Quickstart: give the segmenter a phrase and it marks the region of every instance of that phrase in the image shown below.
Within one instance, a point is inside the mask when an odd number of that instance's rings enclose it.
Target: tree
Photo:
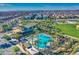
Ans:
[[[13,51],[16,52],[20,51],[20,50],[17,46],[13,46],[15,47],[12,47]]]
[[[11,22],[12,26],[15,26],[17,22],[16,20],[15,20]]]
[[[1,56],[4,52],[4,50],[0,48],[0,54]]]
[[[7,40],[11,40],[11,37],[10,36],[5,34],[3,37],[3,38]]]
[[[13,34],[12,37],[14,37],[16,39],[20,39],[21,35],[22,34]]]
[[[27,21],[26,20],[22,20],[21,23],[22,25],[26,25],[27,23]]]
[[[12,29],[12,28],[11,24],[4,24],[2,27],[4,31],[8,31]]]

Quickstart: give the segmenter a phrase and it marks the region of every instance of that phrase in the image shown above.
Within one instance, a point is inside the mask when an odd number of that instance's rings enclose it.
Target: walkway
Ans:
[[[21,51],[27,55],[27,54],[30,55],[31,55],[29,51],[25,51],[19,44],[15,45],[20,48]]]
[[[63,35],[69,37],[73,39],[79,40],[79,38],[73,36],[67,35]]]

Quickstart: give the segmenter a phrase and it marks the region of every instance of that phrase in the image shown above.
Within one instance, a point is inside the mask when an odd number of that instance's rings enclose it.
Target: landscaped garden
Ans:
[[[1,37],[7,41],[7,42],[1,45],[1,49],[2,48],[0,51],[2,51],[3,47],[5,50],[5,48],[9,49],[8,48],[12,49],[11,52],[12,50],[12,54],[19,54],[21,53],[20,49],[15,45],[17,44],[21,45],[19,46],[24,45],[21,47],[25,50],[26,47],[28,48],[29,47],[29,45],[30,45],[35,46],[39,51],[40,47],[39,49],[37,48],[38,46],[41,47],[46,47],[46,49],[45,49],[41,50],[41,51],[45,50],[45,52],[43,53],[48,54],[50,54],[51,51],[51,55],[55,54],[56,55],[60,55],[60,54],[64,55],[75,54],[79,48],[79,41],[74,39],[75,38],[71,38],[74,37],[79,38],[79,31],[77,28],[76,30],[76,25],[74,24],[60,24],[54,23],[54,22],[50,20],[38,21],[33,20],[29,21],[25,20],[20,20],[20,22],[16,23],[19,25],[14,26],[14,23],[16,22],[11,23],[10,22],[11,26],[9,24],[5,24],[1,27],[3,28],[5,33],[5,34]],[[33,38],[39,34],[42,33],[49,35],[53,38],[53,42],[52,39],[50,45],[49,43],[48,45],[47,42],[43,42],[45,43],[43,44],[39,43],[41,42],[37,43],[39,42]],[[16,29],[21,29],[22,31],[23,32],[18,32],[12,31]],[[28,40],[27,38],[29,37],[31,39],[30,42],[26,44],[26,40],[27,42]],[[46,51],[49,47],[50,49],[47,53]],[[69,36],[64,36],[65,34],[68,35],[69,35]],[[44,37],[42,38],[46,41],[46,37],[45,40]],[[10,35],[6,34],[9,33],[10,33]],[[47,47],[45,45],[46,43],[47,45]],[[71,36],[72,37],[68,37],[70,36]],[[28,47],[27,46],[27,44],[28,45]],[[33,43],[30,43],[31,42]]]

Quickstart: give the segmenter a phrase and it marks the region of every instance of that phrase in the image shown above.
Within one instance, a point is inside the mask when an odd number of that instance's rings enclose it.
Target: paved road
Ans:
[[[79,40],[79,38],[67,35],[63,35],[69,37],[73,39]]]
[[[79,40],[79,38],[72,36],[65,34],[64,36],[70,37],[70,38],[74,39]],[[61,34],[59,33],[58,33],[56,34]]]

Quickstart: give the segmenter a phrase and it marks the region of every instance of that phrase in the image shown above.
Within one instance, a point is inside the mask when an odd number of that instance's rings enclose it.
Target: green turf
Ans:
[[[68,35],[73,36],[79,38],[79,30],[76,29],[76,25],[74,24],[59,24],[55,26],[57,27],[55,28],[59,28],[61,31],[62,32]]]

